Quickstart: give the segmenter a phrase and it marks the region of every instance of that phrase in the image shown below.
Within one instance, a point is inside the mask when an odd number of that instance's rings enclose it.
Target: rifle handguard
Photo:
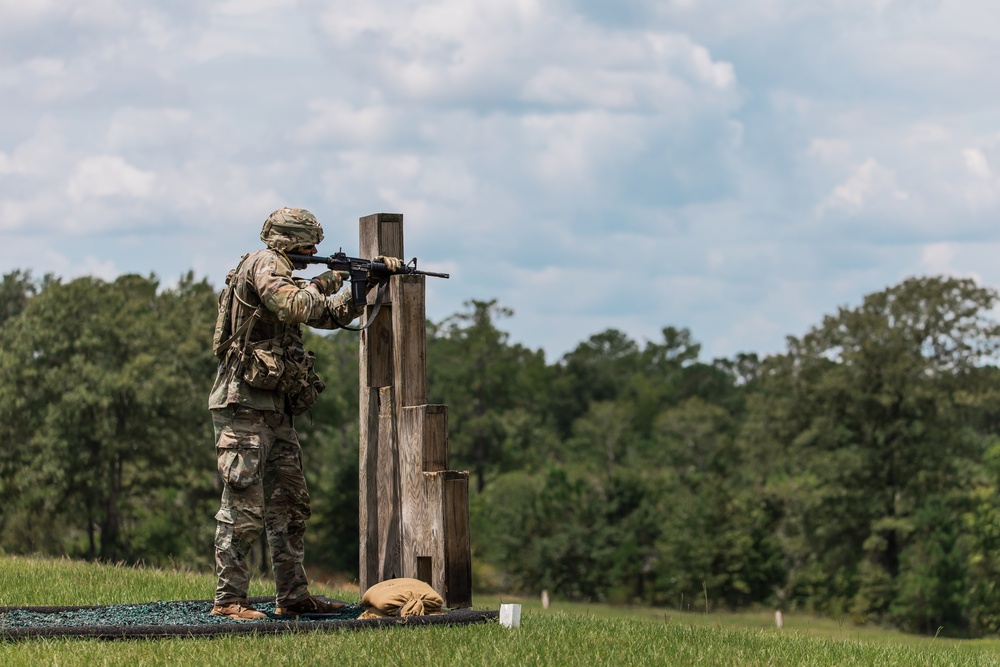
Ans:
[[[352,302],[356,308],[367,304],[367,291],[370,279],[378,283],[380,294],[384,292],[389,275],[422,275],[449,279],[449,274],[418,270],[416,257],[397,271],[391,273],[385,263],[366,259],[349,257],[341,250],[331,256],[287,254],[288,259],[297,264],[324,264],[331,270],[350,273]]]

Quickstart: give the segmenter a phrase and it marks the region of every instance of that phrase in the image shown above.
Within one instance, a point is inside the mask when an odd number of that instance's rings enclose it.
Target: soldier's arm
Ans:
[[[326,308],[321,317],[309,320],[305,323],[312,327],[322,329],[334,329],[349,325],[354,320],[364,312],[364,306],[353,307],[350,290],[342,290],[341,292],[325,297]]]
[[[292,276],[292,266],[286,259],[276,253],[266,253],[255,265],[253,278],[255,287],[265,307],[274,313],[282,323],[291,325],[307,323],[324,317],[327,311],[327,299],[313,284],[295,280]]]

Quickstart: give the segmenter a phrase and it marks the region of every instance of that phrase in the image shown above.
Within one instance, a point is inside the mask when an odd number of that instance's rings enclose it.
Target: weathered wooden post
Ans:
[[[390,578],[409,577],[427,582],[444,598],[447,608],[471,607],[471,555],[469,525],[468,471],[448,471],[447,405],[427,405],[426,354],[425,276],[392,276],[380,311],[370,327],[360,334],[360,515],[360,590]],[[360,218],[360,257],[370,259],[380,255],[403,258],[403,215],[382,213]],[[375,293],[372,289],[363,322],[373,314]]]

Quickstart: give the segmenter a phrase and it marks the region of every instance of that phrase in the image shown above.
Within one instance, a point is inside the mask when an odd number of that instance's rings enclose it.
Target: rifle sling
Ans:
[[[216,354],[220,356],[239,338],[252,327],[260,315],[260,305],[254,311],[226,341],[220,343]],[[385,291],[388,285],[388,278],[380,280],[376,299],[372,313],[366,320],[365,324],[359,327],[355,327],[340,325],[343,329],[357,332],[364,331],[372,324],[379,313],[382,304],[384,300]],[[237,296],[240,302],[246,304]]]
[[[233,333],[228,339],[221,343],[214,352],[216,356],[222,358],[235,341],[245,334],[249,338],[249,332],[260,317],[263,304],[258,296],[258,306],[255,307],[242,298],[239,293],[241,289],[247,290],[246,277],[240,270],[248,255],[244,255],[235,270],[238,275],[235,284],[231,286],[231,293],[241,305],[249,309],[254,308],[251,314]],[[232,318],[232,311],[228,314]]]
[[[388,276],[379,281],[379,285],[376,299],[372,313],[366,319],[365,324],[359,327],[354,327],[341,325],[341,329],[358,332],[363,331],[369,327],[375,320],[380,310],[384,298],[384,294],[388,284]]]
[[[240,326],[233,334],[230,338],[220,344],[215,354],[221,357],[236,340],[251,329],[260,315],[261,306],[258,306],[254,311]]]

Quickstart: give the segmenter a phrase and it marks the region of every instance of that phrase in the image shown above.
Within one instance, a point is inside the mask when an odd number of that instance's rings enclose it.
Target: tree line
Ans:
[[[999,294],[968,279],[924,277],[906,280],[826,317],[801,337],[788,337],[785,352],[762,357],[751,353],[706,361],[689,329],[666,326],[659,340],[638,342],[614,328],[592,335],[556,362],[507,338],[502,322],[514,313],[494,301],[473,301],[442,322],[428,322],[427,359],[430,402],[448,404],[452,467],[471,470],[474,570],[476,588],[537,593],[544,588],[563,598],[649,604],[682,609],[769,607],[809,611],[931,634],[992,635],[1000,632],[1000,381],[996,365],[1000,328],[993,317]],[[189,274],[167,289],[154,277],[127,275],[110,282],[88,277],[67,281],[17,270],[4,276],[0,289],[0,546],[7,553],[65,554],[83,558],[209,568],[219,488],[207,400],[216,365],[210,346],[218,292]],[[307,336],[328,387],[310,414],[298,419],[314,510],[306,554],[314,566],[356,577],[358,563],[358,339],[348,332]]]

